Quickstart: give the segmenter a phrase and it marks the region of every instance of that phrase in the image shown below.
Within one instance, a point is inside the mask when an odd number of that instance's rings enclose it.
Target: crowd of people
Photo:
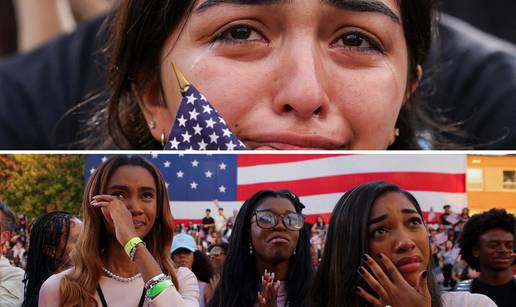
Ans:
[[[426,223],[417,201],[411,194],[385,182],[369,182],[348,191],[337,203],[329,221],[320,216],[313,225],[305,222],[303,212],[304,206],[297,196],[287,190],[276,191],[260,190],[227,218],[217,201],[217,214],[213,218],[208,208],[200,224],[173,224],[163,179],[155,167],[141,157],[114,156],[103,163],[88,181],[80,218],[65,212],[50,212],[30,222],[24,214],[16,217],[5,203],[0,203],[1,257],[0,268],[0,306],[86,306],[98,304],[113,306],[122,306],[147,301],[153,306],[298,306],[358,306],[364,303],[374,306],[397,306],[402,302],[415,306],[496,306],[511,306],[516,297],[514,238],[514,216],[503,209],[493,209],[470,217],[467,207],[458,215],[447,205],[435,224]],[[465,297],[459,293],[482,293],[490,297],[476,295]],[[408,294],[399,302],[401,293]]]

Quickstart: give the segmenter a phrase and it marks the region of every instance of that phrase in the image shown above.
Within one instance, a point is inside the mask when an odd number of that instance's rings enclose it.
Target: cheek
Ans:
[[[398,78],[393,70],[386,64],[386,66],[363,69],[339,71],[338,76],[335,80],[341,86],[335,87],[332,100],[335,106],[350,125],[355,135],[356,141],[362,141],[361,138],[365,136],[369,139],[373,140],[376,135],[378,140],[387,137],[381,133],[383,131],[389,134],[394,126],[402,104],[404,94],[403,81]]]

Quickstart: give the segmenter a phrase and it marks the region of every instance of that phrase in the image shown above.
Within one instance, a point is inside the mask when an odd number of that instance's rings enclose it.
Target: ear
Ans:
[[[165,141],[168,137],[168,134],[171,129],[174,118],[171,113],[165,101],[165,96],[158,80],[148,81],[144,89],[138,90],[135,84],[133,86],[133,91],[136,97],[138,97],[138,103],[147,123],[150,132],[156,140],[161,141],[163,135]]]
[[[405,99],[405,103],[409,100],[416,91],[419,85],[422,78],[423,73],[423,69],[421,65],[417,65],[416,72],[417,75],[416,78],[417,79],[409,80],[410,84],[407,86],[407,90]]]

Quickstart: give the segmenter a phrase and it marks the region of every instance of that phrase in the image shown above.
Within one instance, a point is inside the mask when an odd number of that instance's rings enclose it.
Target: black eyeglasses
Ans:
[[[271,229],[277,226],[281,217],[282,221],[286,228],[290,230],[298,231],[303,228],[304,222],[304,216],[300,213],[295,212],[291,212],[281,215],[273,212],[269,210],[256,210],[254,214],[256,217],[256,222],[259,227],[265,229]]]

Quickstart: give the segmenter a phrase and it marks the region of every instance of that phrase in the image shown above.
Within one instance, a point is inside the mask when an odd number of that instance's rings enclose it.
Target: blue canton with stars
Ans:
[[[232,201],[236,200],[237,188],[237,155],[223,155],[174,154],[150,155],[140,155],[158,167],[167,185],[170,200],[175,201],[212,201],[216,199],[222,201]],[[90,176],[102,162],[106,161],[109,155],[87,155],[85,180],[87,181]]]
[[[182,92],[182,99],[174,124],[164,148],[166,150],[246,150],[245,146],[231,131],[224,120],[214,108],[200,92],[194,86],[189,85],[186,91]]]

